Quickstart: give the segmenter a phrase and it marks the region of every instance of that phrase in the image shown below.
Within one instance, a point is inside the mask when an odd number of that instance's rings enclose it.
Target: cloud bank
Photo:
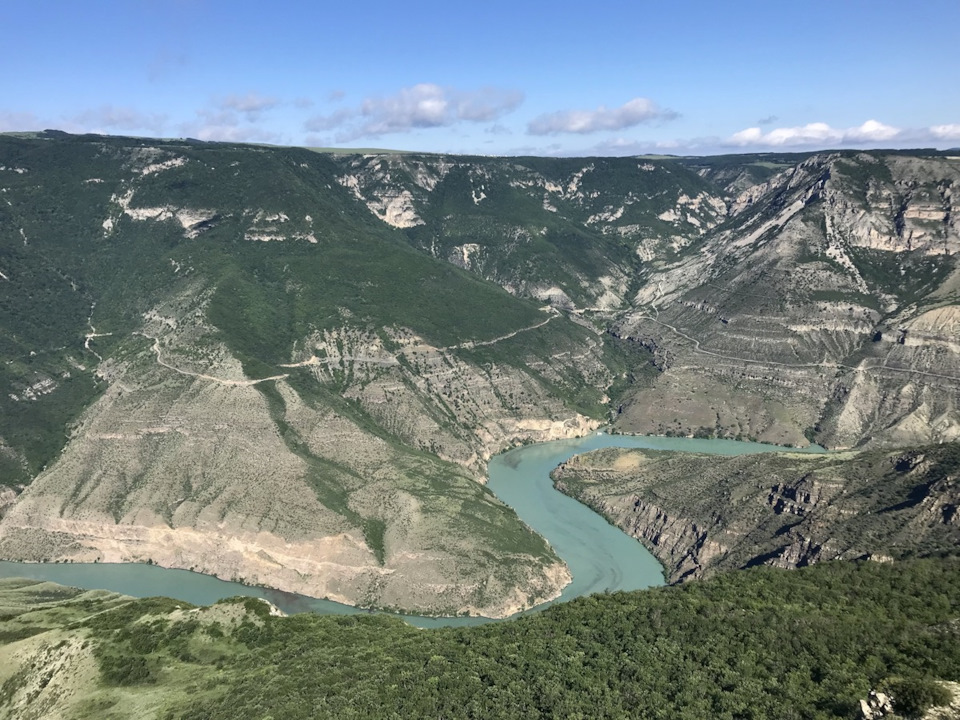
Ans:
[[[949,124],[933,126],[930,128],[930,132],[933,137],[939,140],[960,140],[960,123],[955,124]]]
[[[821,146],[886,142],[896,139],[904,133],[901,129],[873,120],[869,120],[857,127],[837,130],[826,123],[819,122],[795,127],[777,128],[764,133],[759,127],[751,127],[733,134],[728,140],[729,144],[741,147],[752,146],[779,147],[789,147],[813,145]]]
[[[528,125],[528,133],[532,135],[550,135],[566,133],[588,134],[603,131],[617,131],[654,121],[675,119],[679,115],[671,110],[663,109],[647,98],[635,98],[616,108],[599,107],[595,110],[569,110],[543,114],[533,119]]]
[[[262,96],[255,92],[251,92],[244,95],[229,95],[223,98],[219,103],[220,108],[226,110],[231,110],[245,114],[248,118],[255,119],[264,111],[274,108],[279,104],[279,100],[275,98]]]
[[[194,120],[181,123],[178,127],[181,135],[207,141],[244,142],[278,142],[282,139],[279,134],[263,126],[264,114],[282,104],[276,97],[264,96],[254,92],[243,94],[233,94],[214,99],[209,106],[196,111]]]
[[[386,134],[407,132],[411,130],[453,126],[462,122],[477,123],[491,122],[516,109],[523,102],[523,94],[518,91],[492,87],[486,87],[470,91],[464,91],[428,83],[421,83],[401,90],[391,95],[364,99],[360,105],[341,109],[327,115],[317,115],[308,119],[304,126],[307,131],[314,132],[337,130],[336,142],[345,142],[366,137],[378,137]]]

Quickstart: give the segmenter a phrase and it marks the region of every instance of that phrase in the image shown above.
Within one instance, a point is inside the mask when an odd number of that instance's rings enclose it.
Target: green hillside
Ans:
[[[584,597],[519,620],[473,628],[423,631],[383,616],[273,618],[260,600],[235,600],[196,610],[165,599],[138,600],[110,610],[116,599],[104,598],[102,607],[50,593],[25,603],[30,587],[3,586],[0,605],[15,591],[19,600],[4,623],[19,630],[0,649],[8,657],[16,651],[17,663],[6,668],[0,703],[0,717],[36,718],[46,709],[78,718],[181,718],[185,720],[249,719],[445,717],[470,718],[857,718],[860,702],[873,689],[890,692],[901,715],[910,717],[928,701],[948,701],[951,693],[936,681],[960,679],[960,644],[958,636],[960,569],[954,560],[895,563],[830,563],[796,571],[761,569],[720,575],[709,581],[658,590]],[[61,664],[44,675],[49,690],[34,691],[32,663],[43,663],[52,647],[60,647]],[[63,624],[50,623],[51,613],[63,607]],[[92,616],[77,620],[82,608]]]

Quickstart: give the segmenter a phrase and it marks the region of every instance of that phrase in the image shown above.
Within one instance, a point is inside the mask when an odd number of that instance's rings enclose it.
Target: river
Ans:
[[[555,490],[548,473],[574,455],[603,447],[643,448],[722,455],[737,455],[785,450],[773,445],[722,440],[613,435],[598,432],[587,437],[525,446],[494,457],[490,462],[488,487],[533,529],[545,537],[571,570],[573,580],[555,602],[563,602],[582,595],[609,590],[636,590],[665,583],[661,565],[643,546],[585,506]],[[198,573],[139,564],[106,564],[60,563],[35,564],[0,561],[0,577],[29,577],[87,589],[105,589],[137,597],[164,595],[202,606],[229,596],[243,595],[265,598],[287,613],[310,611],[327,614],[351,614],[367,612],[334,602],[225,581]],[[462,626],[491,622],[486,618],[436,618],[402,615],[405,620],[419,627]],[[552,603],[537,606],[536,611]]]

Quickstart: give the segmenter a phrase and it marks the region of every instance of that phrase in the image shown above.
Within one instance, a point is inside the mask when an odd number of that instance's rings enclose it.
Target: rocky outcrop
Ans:
[[[807,437],[832,447],[949,441],[960,436],[960,350],[955,340],[958,307],[948,289],[957,286],[954,271],[960,243],[953,188],[960,179],[957,163],[943,158],[906,158],[876,154],[817,155],[745,191],[731,205],[729,223],[704,238],[697,251],[651,271],[636,298],[637,308],[622,314],[612,327],[617,336],[654,349],[661,375],[650,386],[629,391],[616,424],[625,432],[693,434],[699,431],[723,437],[750,437],[799,446]],[[688,400],[702,394],[710,398],[709,407]]]
[[[889,717],[894,715],[894,709],[892,700],[887,694],[875,691],[871,691],[868,698],[859,700],[861,717],[865,720],[879,720],[880,718]]]
[[[382,222],[405,230],[413,245],[499,284],[515,293],[568,309],[617,310],[629,301],[628,293],[637,268],[637,253],[626,242],[642,247],[645,260],[678,252],[725,220],[727,207],[723,193],[675,163],[629,159],[574,159],[550,163],[470,157],[394,155],[341,156],[338,182],[348,189]],[[517,207],[525,207],[524,216],[517,215]]]
[[[715,558],[725,552],[726,548],[711,536],[712,527],[705,527],[679,515],[672,515],[662,508],[637,496],[625,500],[627,504],[622,506],[618,503],[604,501],[594,494],[576,494],[561,480],[556,480],[555,487],[585,503],[629,534],[643,542],[668,569],[667,581],[672,583],[702,576],[705,570]]]
[[[775,454],[727,457],[617,449],[598,450],[573,458],[553,473],[557,488],[589,505],[628,533],[644,542],[665,565],[671,582],[707,575],[718,570],[748,567],[761,564],[791,569],[830,559],[888,559],[910,555],[955,553],[960,545],[960,525],[957,508],[960,498],[960,445],[950,444],[909,452],[870,451],[829,455]]]

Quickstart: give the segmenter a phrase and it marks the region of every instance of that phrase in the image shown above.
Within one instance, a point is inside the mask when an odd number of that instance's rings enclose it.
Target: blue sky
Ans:
[[[66,131],[349,147],[377,147],[457,153],[561,155],[663,153],[692,154],[857,147],[960,147],[960,0],[791,2],[736,0],[546,2],[521,0],[475,3],[360,0],[353,2],[257,2],[210,0],[2,0],[0,14],[5,39],[0,46],[0,131],[58,128]]]

